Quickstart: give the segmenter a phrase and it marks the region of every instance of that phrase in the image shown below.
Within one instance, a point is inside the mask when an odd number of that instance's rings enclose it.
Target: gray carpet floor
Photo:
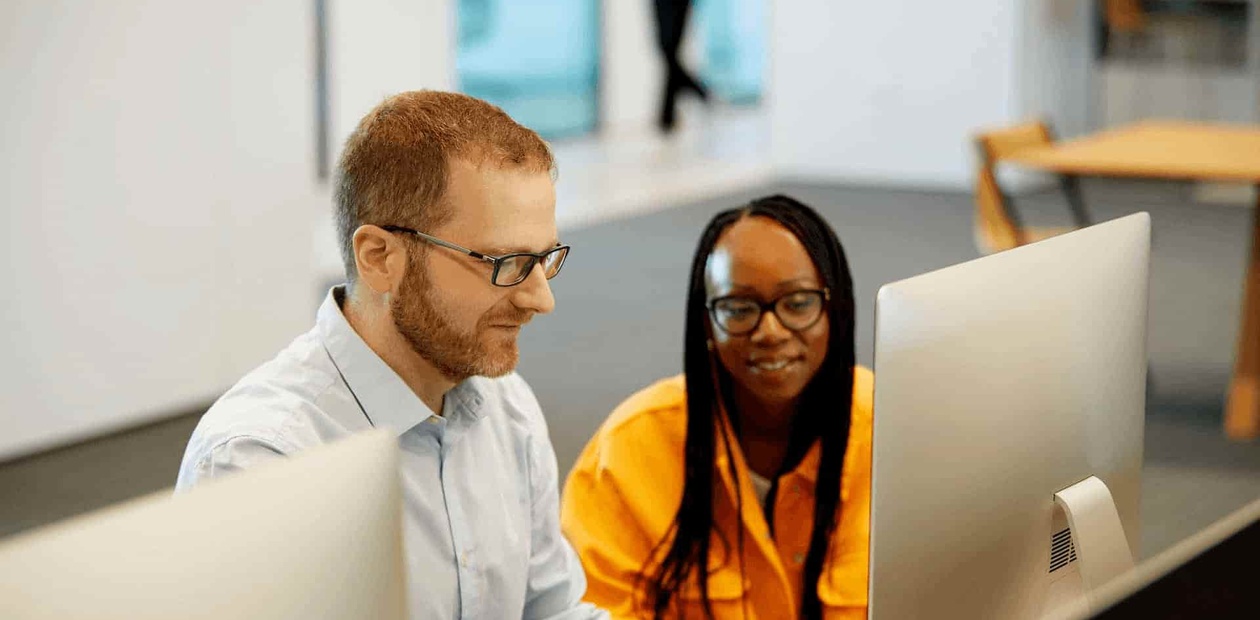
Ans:
[[[546,410],[562,475],[567,471],[594,430],[623,398],[652,381],[681,371],[682,324],[687,272],[698,234],[712,213],[766,193],[787,192],[820,210],[835,227],[846,249],[854,275],[858,306],[858,360],[869,366],[873,352],[872,330],[875,293],[882,284],[977,257],[971,234],[972,205],[970,194],[904,191],[783,183],[768,187],[587,228],[565,236],[574,249],[563,275],[553,282],[558,304],[555,314],[537,319],[522,335],[521,373],[529,380]],[[1194,204],[1188,187],[1177,183],[1086,182],[1084,193],[1097,222],[1144,209],[1152,214],[1154,230],[1149,347],[1154,385],[1148,411],[1143,492],[1142,556],[1154,554],[1260,496],[1260,443],[1228,442],[1220,431],[1223,394],[1231,370],[1251,212],[1243,207]],[[0,466],[0,536],[171,486],[186,440],[198,417],[194,412],[157,424]],[[1048,190],[1016,201],[1025,219],[1034,224],[1066,224],[1069,220],[1061,195]]]

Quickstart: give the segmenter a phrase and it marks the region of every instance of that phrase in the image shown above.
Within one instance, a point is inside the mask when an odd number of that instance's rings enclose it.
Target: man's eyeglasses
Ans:
[[[379,226],[389,232],[410,234],[435,244],[464,253],[472,257],[492,264],[494,268],[490,279],[493,285],[503,287],[514,286],[524,281],[533,270],[535,265],[541,263],[545,277],[550,280],[558,274],[566,259],[571,246],[561,245],[540,253],[521,252],[497,256],[486,255],[440,239],[413,229],[390,225]]]
[[[819,320],[829,299],[829,289],[804,289],[787,293],[769,302],[764,303],[755,299],[739,296],[727,296],[711,300],[707,304],[713,323],[727,334],[736,336],[751,334],[756,330],[766,312],[773,312],[780,323],[786,328],[793,331],[801,331],[810,327]]]

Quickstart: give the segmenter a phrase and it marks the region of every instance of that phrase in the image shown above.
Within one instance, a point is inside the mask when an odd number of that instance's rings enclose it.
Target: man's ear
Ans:
[[[375,292],[381,294],[396,292],[405,274],[407,263],[407,253],[402,240],[395,235],[379,227],[372,225],[362,225],[355,231],[352,239],[353,249],[359,281],[365,284]]]

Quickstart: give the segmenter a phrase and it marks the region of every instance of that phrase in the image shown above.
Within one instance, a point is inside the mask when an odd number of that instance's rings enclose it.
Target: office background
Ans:
[[[684,56],[722,101],[708,107],[686,99],[679,133],[665,139],[653,127],[662,75],[648,1],[303,0],[268,3],[52,3],[18,0],[0,8],[4,180],[9,301],[0,312],[8,344],[0,355],[6,386],[0,401],[0,536],[170,486],[195,419],[219,393],[310,326],[316,304],[341,271],[330,224],[328,167],[357,119],[388,93],[418,88],[460,89],[495,101],[554,141],[560,168],[558,222],[575,255],[555,286],[559,308],[523,333],[521,373],[532,383],[549,415],[562,473],[617,401],[648,382],[679,371],[685,270],[698,231],[712,212],[771,191],[789,191],[826,213],[849,250],[859,290],[859,360],[870,364],[873,293],[881,283],[973,258],[970,136],[978,129],[1041,116],[1066,137],[1147,117],[1260,122],[1260,23],[1253,3],[1168,3],[1142,36],[1111,32],[1100,55],[1098,16],[1091,3],[1077,0],[969,0],[954,3],[703,0],[696,3]],[[1147,209],[1155,222],[1150,335],[1152,385],[1147,428],[1143,555],[1155,553],[1260,494],[1260,446],[1226,440],[1220,432],[1221,401],[1232,363],[1250,213],[1244,190],[1177,183],[1089,181],[1085,192],[1099,219]],[[1067,222],[1063,203],[1035,174],[1010,177],[1030,221]]]

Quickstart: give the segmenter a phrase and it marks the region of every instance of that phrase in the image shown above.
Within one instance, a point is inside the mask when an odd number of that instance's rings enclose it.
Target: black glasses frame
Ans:
[[[754,333],[759,327],[767,312],[773,312],[780,323],[787,329],[794,332],[799,332],[808,329],[818,322],[826,313],[830,300],[830,292],[828,288],[820,289],[799,289],[787,292],[768,302],[763,302],[756,299],[741,295],[729,295],[709,300],[706,304],[712,324],[725,333],[734,336],[741,336]],[[822,297],[823,305],[817,317],[804,326],[796,327],[789,327],[778,313],[778,303],[789,297],[801,293],[809,293],[818,294]],[[737,299],[754,303],[759,307],[759,313],[757,319],[749,329],[738,331],[731,331],[724,326],[717,316],[717,307],[719,303],[733,299]]]
[[[548,280],[554,278],[561,270],[571,247],[567,245],[559,245],[544,252],[537,253],[527,252],[519,252],[496,256],[484,254],[441,239],[414,229],[392,225],[384,225],[378,227],[389,232],[410,234],[440,246],[461,252],[476,259],[484,261],[493,265],[491,280],[492,285],[502,287],[509,287],[517,285],[524,281],[533,271],[535,266],[556,252],[563,252],[553,274],[548,276],[544,273]],[[498,278],[502,265],[508,260],[522,256],[531,258],[527,268],[522,270],[523,275],[513,282],[507,283],[499,283]]]

